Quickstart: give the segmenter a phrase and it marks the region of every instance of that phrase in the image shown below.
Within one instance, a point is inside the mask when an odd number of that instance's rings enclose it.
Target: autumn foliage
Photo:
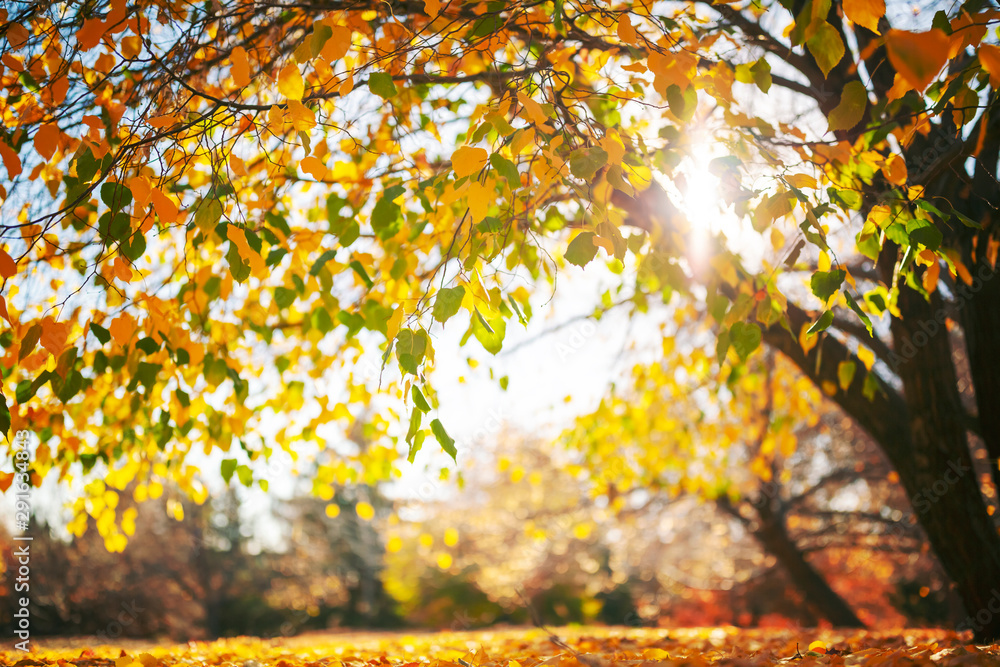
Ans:
[[[433,372],[442,328],[465,330],[461,343],[499,354],[512,327],[527,323],[558,274],[606,267],[617,286],[595,300],[595,312],[655,319],[663,340],[657,363],[636,368],[632,397],[643,396],[642,410],[613,396],[601,405],[585,449],[601,463],[626,436],[648,456],[626,481],[648,483],[707,446],[751,448],[750,472],[766,481],[776,454],[790,456],[806,399],[826,395],[877,442],[913,503],[951,466],[973,471],[973,442],[989,471],[962,476],[916,516],[970,614],[985,608],[1000,579],[1000,540],[993,518],[1000,440],[1000,396],[995,353],[998,239],[994,226],[1000,134],[996,112],[1000,65],[996,8],[975,0],[943,9],[924,21],[897,15],[880,0],[786,0],[761,4],[413,1],[300,4],[112,0],[98,3],[13,5],[0,9],[0,135],[2,382],[0,429],[40,436],[29,476],[74,488],[72,532],[80,536],[92,519],[108,550],[121,552],[135,528],[134,502],[159,498],[170,484],[198,503],[207,499],[206,473],[267,490],[258,464],[282,451],[295,460],[309,443],[321,448],[336,433],[361,444],[311,468],[316,496],[330,500],[334,486],[390,480],[429,441],[455,459],[460,447],[439,415]],[[681,473],[677,487],[736,503],[741,494],[721,457],[703,474]],[[679,377],[703,383],[680,412],[648,407],[686,389]],[[704,399],[738,406],[728,417],[706,424]],[[977,636],[1000,637],[1000,618],[990,619]],[[184,503],[170,498],[166,510],[180,520]],[[963,349],[969,368],[957,367],[952,348]]]

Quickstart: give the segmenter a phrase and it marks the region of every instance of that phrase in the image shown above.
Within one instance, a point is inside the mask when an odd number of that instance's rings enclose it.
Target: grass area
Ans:
[[[32,653],[0,649],[0,665],[52,665],[60,667],[157,667],[212,665],[223,667],[417,667],[430,664],[439,667],[654,667],[658,665],[713,664],[732,666],[792,663],[834,665],[958,665],[979,664],[1000,665],[1000,646],[973,646],[951,631],[926,629],[871,632],[843,632],[811,629],[787,630],[720,628],[661,629],[632,629],[597,627],[554,628],[552,636],[541,629],[510,628],[460,632],[312,634],[289,638],[268,639],[245,637],[172,645],[130,642],[107,646],[92,646],[84,639],[34,641]]]

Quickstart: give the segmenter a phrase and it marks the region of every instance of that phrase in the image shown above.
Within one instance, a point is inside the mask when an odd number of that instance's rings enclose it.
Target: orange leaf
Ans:
[[[636,30],[632,25],[628,16],[623,14],[618,21],[617,29],[617,33],[619,37],[623,42],[634,45],[638,43],[638,38]]]
[[[114,276],[126,283],[130,282],[134,276],[131,268],[128,263],[123,257],[120,256],[115,258],[114,265]]]
[[[15,262],[5,249],[0,248],[0,275],[5,279],[11,277],[17,273],[17,267]]]
[[[942,30],[936,29],[918,33],[893,29],[886,34],[886,42],[889,59],[896,71],[915,89],[922,92],[936,77],[947,61],[951,42]]]
[[[935,260],[924,272],[921,279],[923,288],[929,293],[933,293],[936,288],[940,273],[940,264]]]
[[[424,9],[426,14],[431,17],[435,17],[440,14],[442,4],[440,0],[424,0]]]
[[[39,340],[43,347],[49,351],[52,355],[57,357],[62,354],[66,347],[66,340],[72,326],[72,322],[58,323],[53,317],[46,317],[41,324],[41,334]]]
[[[8,177],[12,179],[21,173],[22,169],[21,162],[17,153],[12,148],[2,141],[0,141],[0,156],[8,173]]]
[[[6,493],[11,486],[13,482],[15,476],[13,472],[9,473],[3,471],[0,475],[0,493]]]
[[[984,44],[979,47],[978,58],[984,70],[989,73],[991,85],[995,88],[1000,87],[1000,47],[989,44]]]
[[[133,196],[138,207],[143,207],[150,202],[151,190],[148,180],[144,177],[138,176],[129,180],[129,188]]]
[[[876,34],[880,34],[877,28],[879,20],[885,14],[886,8],[884,0],[844,0],[843,5],[844,12],[852,22],[868,29]]]
[[[461,178],[470,175],[479,171],[486,165],[488,158],[488,154],[485,149],[476,147],[462,146],[455,151],[452,156],[453,167],[457,178]]]
[[[0,295],[0,314],[9,324],[13,325],[13,322],[12,322],[8,312],[6,302],[4,297]]]
[[[231,73],[235,83],[238,87],[243,88],[249,85],[251,80],[249,63],[246,50],[242,47],[237,46],[233,49],[231,55]]]
[[[266,265],[261,255],[250,247],[244,229],[231,224],[227,226],[227,238],[236,246],[241,257],[250,264],[251,270],[254,274],[258,274],[263,273],[266,269]]]
[[[10,46],[15,49],[19,48],[27,42],[30,36],[29,31],[21,25],[17,23],[12,23],[8,25],[6,35]]]
[[[237,176],[247,176],[248,174],[244,161],[236,155],[230,155],[229,162],[230,167]]]
[[[310,174],[317,180],[323,180],[326,176],[328,171],[326,167],[320,159],[314,156],[308,156],[300,162],[300,166],[303,171]]]
[[[52,158],[58,148],[61,134],[56,123],[46,123],[39,128],[34,139],[34,147],[40,154],[48,160]]]
[[[166,195],[157,187],[152,187],[150,195],[154,209],[159,216],[162,223],[167,224],[176,222],[179,212],[178,206]]]
[[[127,344],[133,336],[137,328],[136,322],[131,315],[124,313],[113,319],[108,330],[117,343],[123,346]]]
[[[350,27],[339,25],[330,25],[332,32],[331,36],[324,45],[319,55],[325,60],[330,63],[344,57],[349,50],[352,44],[353,34]]]
[[[304,82],[296,63],[292,62],[285,66],[281,71],[278,78],[278,88],[280,93],[287,98],[294,100],[301,100],[304,93]]]
[[[102,19],[96,18],[92,18],[84,21],[82,27],[77,31],[76,36],[78,44],[83,51],[87,51],[97,46],[105,33],[107,27]]]
[[[899,154],[892,154],[887,159],[882,169],[887,180],[897,186],[903,186],[906,182],[908,174],[906,165],[904,160]]]

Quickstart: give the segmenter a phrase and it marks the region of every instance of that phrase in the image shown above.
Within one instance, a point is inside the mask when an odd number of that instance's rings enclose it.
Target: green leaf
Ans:
[[[324,252],[314,263],[309,272],[314,277],[318,276],[323,267],[330,261],[334,259],[337,253],[337,249],[332,249]]]
[[[820,318],[807,330],[807,334],[814,334],[826,330],[832,323],[834,318],[834,314],[832,310],[828,310],[822,314]]]
[[[196,226],[203,229],[215,228],[221,220],[223,213],[223,207],[221,201],[217,199],[212,199],[208,200],[203,200],[195,213],[194,220]]]
[[[837,30],[824,20],[816,29],[812,36],[805,42],[809,51],[813,56],[823,73],[824,77],[828,76],[830,71],[841,61],[845,54],[845,46]]]
[[[241,465],[236,468],[236,473],[240,481],[244,486],[249,487],[252,485],[253,479],[253,474],[251,469],[246,465]]]
[[[730,339],[733,347],[742,360],[746,360],[752,352],[759,347],[762,339],[762,332],[759,326],[755,323],[737,322],[730,328]]]
[[[414,384],[411,388],[411,394],[416,408],[420,411],[426,413],[431,409],[427,401],[419,388]]]
[[[575,176],[587,181],[591,180],[599,169],[607,164],[608,158],[608,154],[603,148],[597,147],[587,147],[575,150],[570,156],[569,161],[571,173]]]
[[[915,242],[923,245],[931,250],[937,250],[940,246],[943,240],[943,235],[936,225],[926,220],[918,218],[913,218],[906,223],[906,230],[909,236],[911,243]]]
[[[447,433],[442,423],[438,419],[434,419],[431,423],[432,432],[444,451],[457,461],[457,450],[455,447],[455,442]]]
[[[872,321],[866,313],[861,309],[859,305],[850,293],[845,289],[844,293],[846,300],[851,309],[855,312],[865,325],[870,336],[874,337]]]
[[[102,345],[106,344],[111,340],[110,332],[102,326],[92,322],[89,327],[91,331]]]
[[[753,75],[753,80],[760,90],[766,94],[769,90],[772,84],[771,67],[765,58],[761,57],[750,69],[750,73]]]
[[[521,184],[519,172],[515,164],[498,153],[493,153],[489,159],[490,163],[497,172],[500,175],[506,179],[512,189],[519,187]]]
[[[130,190],[125,186],[120,183],[106,183],[101,186],[100,192],[101,200],[114,212],[120,211],[130,204],[133,200],[133,196]]]
[[[460,309],[465,293],[465,287],[460,285],[452,288],[445,288],[440,290],[436,298],[432,313],[433,320],[443,323],[456,314]]]
[[[811,278],[811,288],[814,295],[822,301],[825,302],[839,289],[846,276],[846,272],[841,269],[836,269],[828,272],[817,271]]]
[[[579,234],[572,240],[567,248],[565,255],[566,260],[572,264],[583,267],[591,261],[595,256],[597,251],[597,247],[593,242],[595,235],[593,232],[584,232]]]
[[[156,352],[160,350],[160,346],[152,337],[145,337],[136,343],[136,347],[148,355],[154,354]]]
[[[220,470],[221,475],[226,483],[229,483],[237,467],[237,463],[236,459],[225,459],[221,461]]]
[[[384,73],[373,73],[369,75],[368,86],[372,93],[387,100],[395,96],[398,92],[390,74]]]
[[[372,280],[368,275],[362,263],[358,260],[352,260],[349,265],[352,270],[360,277],[369,290],[372,288],[374,284]]]
[[[866,87],[859,81],[850,81],[845,86],[838,105],[829,114],[829,131],[848,130],[852,129],[862,120],[868,101]]]
[[[123,244],[122,249],[123,254],[132,262],[134,262],[141,258],[146,249],[146,243],[144,234],[141,230],[137,230],[132,237],[131,242],[127,247]]]
[[[837,374],[840,388],[845,391],[849,388],[855,376],[857,368],[855,361],[843,361],[838,364]]]
[[[415,410],[411,417],[410,427],[412,432],[412,437],[408,435],[409,449],[407,457],[408,462],[413,463],[416,455],[420,450],[426,435],[424,431],[419,430],[421,420],[423,413]]]
[[[402,227],[402,209],[393,201],[405,192],[404,185],[395,185],[385,190],[373,209],[371,216],[372,229],[380,239],[388,239],[395,235]]]
[[[405,372],[416,375],[426,352],[428,340],[426,332],[422,330],[415,331],[408,329],[402,329],[397,334],[395,344],[395,353],[400,366]]]
[[[0,432],[5,438],[9,438],[9,433],[12,421],[5,395],[0,394]]]
[[[284,309],[290,306],[296,300],[296,292],[292,289],[284,287],[278,287],[275,289],[274,296],[275,302],[279,309]]]
[[[491,317],[488,321],[476,308],[475,311],[475,317],[472,318],[472,332],[483,348],[495,356],[501,351],[505,335],[506,321],[501,317]]]

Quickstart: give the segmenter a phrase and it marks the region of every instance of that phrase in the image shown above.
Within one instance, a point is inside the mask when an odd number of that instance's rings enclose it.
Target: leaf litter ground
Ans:
[[[557,629],[551,634],[538,628],[425,633],[380,633],[312,634],[291,638],[268,639],[245,637],[172,645],[130,641],[113,646],[92,646],[86,639],[66,640],[53,639],[35,642],[32,653],[0,649],[0,666],[107,667],[159,667],[217,665],[221,667],[666,667],[677,665],[723,665],[729,667],[787,664],[794,665],[1000,665],[1000,645],[976,646],[950,630],[912,630],[848,633],[823,630],[743,630],[734,628],[642,629],[578,627]]]

